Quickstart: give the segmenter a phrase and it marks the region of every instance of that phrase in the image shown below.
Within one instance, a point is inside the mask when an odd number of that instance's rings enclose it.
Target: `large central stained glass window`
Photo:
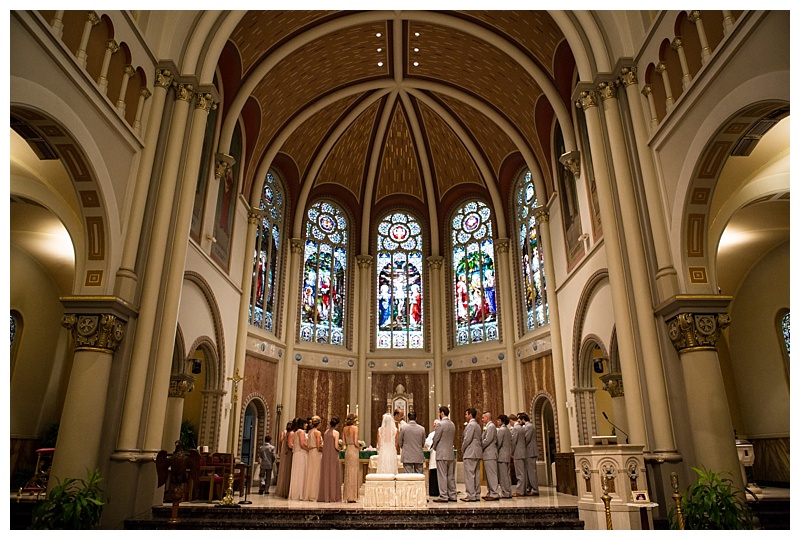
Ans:
[[[268,173],[264,186],[260,203],[261,216],[255,239],[254,254],[253,281],[251,288],[251,305],[249,313],[250,324],[274,333],[274,320],[276,299],[275,288],[278,273],[282,234],[284,202],[282,189],[272,173]]]
[[[422,267],[422,229],[416,218],[406,212],[396,212],[385,217],[378,223],[377,246],[377,344],[377,348],[403,348],[420,349],[424,347],[422,302],[423,298]]]
[[[300,340],[337,345],[344,345],[344,326],[346,291],[347,249],[347,222],[343,213],[340,209],[327,202],[317,202],[309,209],[307,214],[304,253],[303,279],[300,322]]]
[[[534,209],[539,206],[530,170],[526,175],[521,179],[516,199],[516,210],[518,237],[521,259],[521,275],[526,317],[526,330],[529,331],[549,323],[549,316],[545,286],[544,259],[540,236],[539,225],[534,214]]]
[[[492,233],[491,210],[480,201],[472,201],[463,205],[455,214],[452,220],[453,274],[454,311],[456,328],[455,343],[461,345],[499,339],[497,320],[496,276]]]

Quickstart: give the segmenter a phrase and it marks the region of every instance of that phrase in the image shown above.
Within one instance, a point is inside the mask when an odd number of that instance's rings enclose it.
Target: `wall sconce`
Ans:
[[[209,234],[206,234],[205,237],[208,241],[209,240],[212,244],[217,242],[216,238],[213,236]]]
[[[202,370],[202,364],[201,360],[197,359],[192,360],[192,365],[191,370],[192,374],[200,374]]]

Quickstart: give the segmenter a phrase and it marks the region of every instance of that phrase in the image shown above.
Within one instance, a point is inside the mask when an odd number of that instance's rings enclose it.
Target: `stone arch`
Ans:
[[[573,384],[577,387],[579,384],[578,374],[580,371],[580,360],[581,338],[586,317],[591,298],[595,291],[601,283],[608,280],[608,269],[601,269],[594,273],[587,281],[581,294],[577,309],[573,326],[573,345],[572,349],[573,367]]]
[[[239,423],[238,432],[240,436],[237,442],[237,453],[240,457],[243,449],[243,437],[241,436],[244,432],[245,413],[249,405],[253,405],[256,411],[256,417],[257,421],[252,440],[254,448],[256,451],[263,441],[265,436],[269,435],[274,423],[274,419],[270,417],[271,412],[266,397],[259,392],[252,392],[243,399],[239,416]],[[255,470],[251,468],[251,477],[255,476]]]
[[[537,443],[539,451],[539,459],[543,459],[547,453],[546,442],[544,438],[545,431],[544,428],[543,410],[545,405],[549,404],[553,412],[554,422],[554,429],[553,434],[555,438],[556,446],[556,451],[563,451],[558,447],[559,443],[559,432],[557,412],[555,398],[550,393],[545,390],[540,390],[532,397],[530,406],[531,420],[534,424],[537,430]]]

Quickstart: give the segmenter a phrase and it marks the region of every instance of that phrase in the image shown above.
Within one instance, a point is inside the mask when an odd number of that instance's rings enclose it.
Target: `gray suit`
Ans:
[[[537,468],[538,448],[536,430],[535,425],[531,422],[527,422],[524,427],[525,428],[526,450],[527,489],[529,493],[539,493]]]
[[[487,497],[498,497],[498,472],[497,459],[498,455],[497,446],[497,429],[493,422],[489,421],[485,426],[481,436],[482,456],[487,482]]]
[[[523,497],[526,493],[527,480],[526,463],[526,453],[527,451],[525,437],[525,429],[523,425],[517,424],[512,428],[512,456],[514,460],[514,465],[517,481],[515,493]]]
[[[455,432],[455,426],[448,417],[444,417],[440,421],[436,428],[432,445],[432,449],[436,451],[436,456],[437,478],[439,486],[439,497],[442,499],[447,499],[451,501],[457,501],[457,496],[455,474],[455,467],[453,443]]]
[[[473,417],[468,423],[464,430],[462,442],[462,449],[464,469],[464,475],[466,495],[466,499],[477,502],[480,498],[480,482],[479,467],[482,454],[481,439],[481,428]]]
[[[500,490],[500,498],[511,498],[511,490],[510,461],[512,451],[512,439],[511,432],[507,426],[503,424],[497,431],[497,447],[498,455],[497,459]]]
[[[424,454],[423,449],[426,437],[425,429],[413,420],[412,420],[401,427],[398,438],[398,444],[402,451],[401,458],[406,473],[423,473]]]

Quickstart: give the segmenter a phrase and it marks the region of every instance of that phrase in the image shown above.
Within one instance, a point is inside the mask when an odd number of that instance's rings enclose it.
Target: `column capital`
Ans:
[[[675,37],[670,44],[670,47],[675,50],[677,50],[683,46],[681,37]]]
[[[666,65],[664,62],[660,62],[656,65],[655,70],[656,72],[660,74],[664,72],[666,69]]]
[[[146,100],[147,99],[152,95],[150,91],[146,88],[142,88],[140,91],[140,96]]]
[[[584,91],[579,94],[580,98],[576,103],[576,106],[585,110],[587,110],[598,105],[597,98],[597,93],[594,91]]]
[[[183,83],[173,82],[176,94],[176,99],[180,101],[190,102],[194,96],[194,88],[192,84],[187,83]]]
[[[98,351],[113,354],[124,336],[124,327],[126,323],[115,315],[107,313],[95,314],[84,314],[68,313],[62,316],[62,325],[70,331],[75,347],[75,351],[84,350]]]
[[[217,153],[215,156],[215,178],[218,180],[224,177],[228,170],[232,168],[233,164],[235,163],[235,159],[231,155],[223,153]]]
[[[201,109],[207,112],[211,110],[216,109],[217,105],[213,99],[211,93],[201,93],[199,92],[195,94],[195,109]]]
[[[125,66],[124,71],[124,72],[128,77],[132,77],[136,74],[136,70],[131,64]]]
[[[620,397],[624,397],[624,390],[623,381],[621,373],[613,372],[614,373],[603,374],[600,378],[604,384],[603,389],[609,393],[612,398]]]
[[[576,178],[580,176],[580,152],[576,150],[572,150],[563,154],[559,157],[559,162],[576,177]]]
[[[356,259],[358,265],[360,269],[365,270],[371,267],[373,261],[373,257],[369,255],[357,255]]]
[[[157,69],[154,83],[154,87],[160,87],[165,89],[170,88],[174,80],[170,70],[165,68],[161,69]]]
[[[644,85],[641,91],[641,93],[647,97],[649,97],[651,95],[652,91],[652,87],[649,85]]]
[[[609,99],[616,99],[616,90],[613,82],[605,83],[607,82],[603,82],[598,85],[598,93],[602,101],[605,101]]]
[[[701,12],[698,10],[692,10],[688,12],[688,18],[691,22],[696,23],[701,17]]]
[[[303,252],[304,244],[303,240],[298,238],[292,238],[290,242],[291,246],[291,250],[293,254],[299,254]]]
[[[626,88],[631,85],[638,84],[637,66],[632,66],[630,67],[625,67],[621,69],[620,81]]]
[[[426,259],[429,265],[433,270],[438,270],[442,267],[444,259],[442,256],[430,256]]]
[[[178,375],[173,375],[170,379],[170,383],[168,391],[168,397],[185,398],[186,394],[193,391],[194,387],[195,378],[185,374],[180,374]]]
[[[550,216],[548,208],[545,206],[536,206],[533,210],[533,214],[538,222],[549,222]]]
[[[87,18],[88,20],[93,26],[98,24],[100,22],[100,18],[96,12],[94,11],[88,11],[87,14]]]
[[[107,42],[107,50],[109,50],[112,54],[118,52],[119,48],[119,46],[115,39],[109,39]]]
[[[262,217],[261,213],[254,210],[250,210],[248,213],[248,224],[253,225],[257,225]]]
[[[702,350],[715,349],[721,330],[730,325],[730,316],[726,313],[694,313],[684,312],[667,321],[669,335],[676,350],[680,353],[696,350]]]
[[[494,245],[499,253],[503,254],[508,253],[510,244],[509,238],[500,238],[494,241]]]

